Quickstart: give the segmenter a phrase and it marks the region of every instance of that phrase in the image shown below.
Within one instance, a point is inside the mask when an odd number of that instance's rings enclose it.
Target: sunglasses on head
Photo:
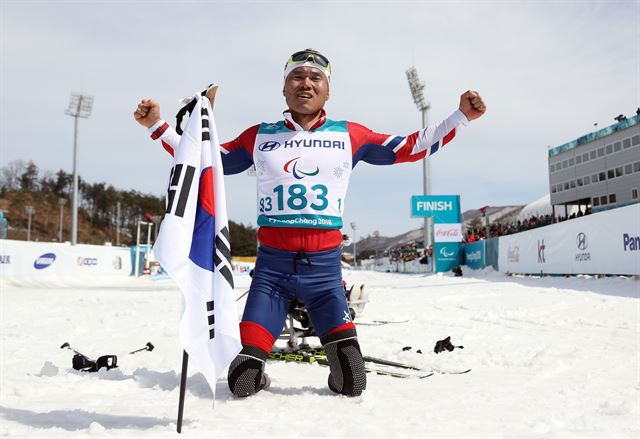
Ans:
[[[325,68],[329,66],[329,61],[326,57],[315,51],[306,49],[306,50],[297,52],[290,56],[290,62],[302,62],[311,61]]]

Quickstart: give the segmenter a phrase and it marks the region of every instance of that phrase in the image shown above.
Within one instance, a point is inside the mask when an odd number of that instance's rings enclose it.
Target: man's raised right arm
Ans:
[[[135,120],[143,126],[147,128],[150,133],[153,140],[161,140],[163,148],[173,156],[175,150],[179,144],[181,136],[167,123],[160,117],[160,107],[158,103],[150,99],[142,99],[134,113]],[[234,140],[220,145],[221,147],[223,167],[225,175],[237,174],[249,168],[253,163],[253,148],[259,125],[256,125],[246,130]]]
[[[142,99],[133,114],[136,121],[140,124],[148,129],[151,134],[151,138],[154,140],[160,139],[165,150],[173,156],[175,149],[178,145],[180,140],[180,135],[167,123],[161,118],[160,111],[160,107],[157,102],[150,99]]]

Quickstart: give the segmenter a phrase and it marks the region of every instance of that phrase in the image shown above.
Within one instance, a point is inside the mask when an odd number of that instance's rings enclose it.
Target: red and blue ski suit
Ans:
[[[340,253],[342,218],[350,172],[360,161],[376,165],[386,165],[417,161],[440,150],[455,137],[457,128],[469,122],[459,109],[442,122],[405,136],[376,133],[357,123],[328,119],[323,109],[322,116],[309,130],[305,130],[294,121],[287,110],[284,114],[284,120],[274,123],[262,123],[249,128],[233,140],[221,145],[224,174],[241,173],[255,164],[259,196],[258,239],[260,243],[254,274],[240,328],[242,343],[268,353],[281,332],[291,300],[297,298],[305,304],[316,332],[323,340],[343,331],[356,332],[349,314],[340,271]],[[152,138],[161,140],[165,149],[172,154],[179,142],[179,135],[163,120],[150,128]]]

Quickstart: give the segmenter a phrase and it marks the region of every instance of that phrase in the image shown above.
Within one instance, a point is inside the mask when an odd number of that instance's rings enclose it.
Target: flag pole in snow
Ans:
[[[187,352],[183,350],[182,364],[179,399],[178,413],[177,422],[177,432],[181,434],[184,409],[184,402],[185,396],[187,375],[188,363],[188,359],[189,357]]]

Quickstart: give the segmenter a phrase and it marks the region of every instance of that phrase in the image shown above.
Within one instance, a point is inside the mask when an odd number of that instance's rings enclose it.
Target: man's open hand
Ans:
[[[469,90],[462,94],[460,98],[460,103],[459,108],[465,115],[469,121],[475,120],[483,115],[486,111],[486,106],[482,98],[478,92]]]
[[[160,112],[160,107],[158,103],[150,99],[142,99],[133,114],[136,121],[147,128],[149,128],[161,119]]]

